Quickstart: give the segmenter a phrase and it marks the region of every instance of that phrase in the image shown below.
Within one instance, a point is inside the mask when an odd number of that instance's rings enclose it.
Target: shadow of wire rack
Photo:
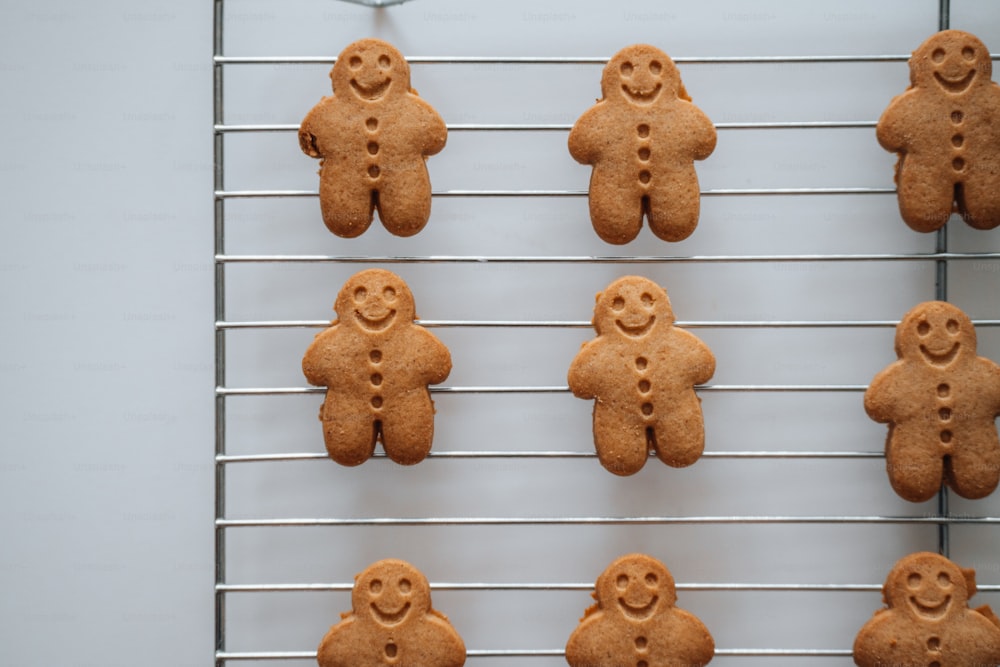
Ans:
[[[974,31],[989,45],[1000,43],[1000,11],[982,2],[790,3],[482,3],[418,0],[383,10],[326,1],[215,0],[217,547],[217,664],[301,665],[314,660],[318,640],[349,606],[352,576],[380,557],[405,557],[429,576],[436,608],[447,613],[469,647],[469,665],[552,666],[565,663],[561,649],[588,604],[595,577],[620,554],[641,550],[664,561],[676,577],[680,606],[697,614],[715,635],[717,665],[849,665],[852,637],[881,603],[879,588],[894,560],[914,550],[937,550],[978,571],[978,603],[1000,606],[1000,500],[970,502],[953,496],[915,505],[896,498],[884,477],[883,427],[866,419],[860,397],[872,375],[892,360],[893,327],[904,312],[920,301],[943,297],[960,305],[977,323],[980,355],[1000,360],[1000,233],[973,231],[955,217],[938,236],[911,233],[897,216],[890,156],[874,142],[874,120],[907,82],[907,54],[942,24]],[[703,193],[701,223],[691,239],[668,245],[648,233],[620,248],[602,243],[590,229],[585,195],[590,170],[571,161],[564,143],[571,123],[598,97],[602,64],[623,45],[644,41],[662,46],[678,62],[687,90],[719,127],[718,148],[698,169]],[[341,468],[326,459],[316,415],[322,392],[306,386],[298,368],[306,345],[331,318],[333,297],[349,275],[374,265],[402,274],[415,293],[420,320],[451,348],[455,370],[434,393],[437,410],[434,451],[418,467],[401,468],[379,455],[358,468]],[[341,47],[365,35],[389,39],[410,59],[414,86],[449,124],[448,146],[428,163],[434,187],[432,220],[415,238],[393,238],[377,223],[358,239],[337,239],[319,219],[314,161],[298,152],[297,122],[329,89],[328,71]],[[590,405],[569,395],[564,375],[579,345],[588,338],[593,295],[619,275],[644,274],[667,288],[681,326],[697,331],[718,357],[717,375],[702,389],[708,449],[697,465],[677,471],[652,460],[632,478],[606,474],[592,452]]]

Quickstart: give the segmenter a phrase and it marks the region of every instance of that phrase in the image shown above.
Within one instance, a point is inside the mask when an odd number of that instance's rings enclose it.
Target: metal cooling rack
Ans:
[[[235,122],[229,112],[225,76],[234,70],[332,64],[334,56],[228,55],[223,39],[231,29],[225,9],[237,1],[215,0],[214,68],[216,359],[216,665],[247,661],[299,664],[313,660],[321,632],[302,645],[244,645],[248,625],[280,625],[290,617],[308,616],[314,593],[336,594],[318,625],[324,628],[336,621],[338,611],[346,610],[353,571],[329,570],[330,578],[253,578],[231,574],[236,562],[244,572],[267,571],[253,561],[282,559],[265,548],[294,530],[310,531],[311,545],[317,531],[338,531],[328,540],[332,551],[369,538],[374,530],[405,530],[407,535],[432,534],[427,540],[439,541],[440,528],[496,531],[532,527],[582,530],[612,540],[618,527],[646,530],[666,526],[713,530],[715,544],[733,526],[767,532],[769,526],[916,526],[935,531],[933,542],[923,538],[924,548],[950,554],[955,526],[970,526],[976,539],[995,546],[1000,516],[994,513],[952,512],[946,490],[939,495],[934,512],[919,514],[859,513],[799,514],[794,511],[759,514],[665,512],[648,514],[609,511],[605,514],[531,513],[434,514],[407,516],[404,502],[396,515],[318,513],[301,517],[263,510],[248,517],[230,507],[244,505],[247,486],[232,487],[233,472],[256,466],[300,464],[330,472],[317,426],[310,422],[310,438],[264,451],[244,451],[240,435],[233,435],[233,401],[249,400],[278,412],[291,400],[316,402],[323,389],[267,382],[258,386],[230,380],[233,373],[246,375],[247,355],[232,353],[232,336],[318,332],[329,320],[270,313],[274,302],[262,297],[258,316],[232,315],[227,305],[231,293],[250,272],[281,269],[293,272],[309,267],[352,273],[367,265],[427,267],[430,283],[448,280],[441,267],[525,267],[544,271],[579,266],[624,268],[630,271],[690,266],[865,264],[884,266],[914,263],[934,266],[934,290],[924,298],[948,299],[950,268],[972,261],[999,267],[1000,251],[950,252],[948,229],[936,234],[933,250],[913,252],[619,255],[453,254],[350,253],[350,244],[326,245],[345,249],[339,253],[229,252],[229,242],[239,224],[230,209],[235,202],[314,200],[316,189],[228,188],[228,141],[236,137],[261,137],[294,133],[298,125],[286,122]],[[449,608],[464,608],[458,594],[469,608],[492,605],[507,595],[531,605],[540,593],[575,594],[568,606],[581,613],[599,569],[590,578],[505,581],[503,572],[482,572],[478,579],[453,581],[431,577],[436,604],[459,625],[461,617]],[[698,593],[727,596],[774,594],[835,606],[840,593],[864,593],[867,614],[856,618],[858,628],[874,610],[882,578],[866,575],[861,583],[832,581],[816,570],[805,573],[813,583],[782,580],[691,582],[676,572],[682,605]],[[547,448],[543,442],[515,449],[439,449],[437,440],[429,459],[410,474],[453,461],[491,475],[555,460],[580,461],[595,475],[604,475],[586,441],[577,449]],[[884,332],[886,341],[901,312],[877,318],[680,320],[678,326],[706,331]],[[836,449],[714,449],[711,437],[701,467],[713,461],[881,461],[882,432],[862,447],[851,443]],[[784,659],[780,664],[804,664],[803,658],[823,659],[822,664],[850,664],[850,643],[814,648],[792,644],[745,647],[725,641],[726,629],[710,625],[717,642],[716,664],[756,664],[753,658]],[[906,62],[908,53],[869,55],[675,56],[685,75],[689,66],[731,67],[788,65],[812,67]],[[438,67],[481,67],[488,75],[512,67],[584,65],[599,70],[606,57],[436,56],[406,54],[421,80],[432,79]],[[418,320],[423,326],[444,332],[575,332],[589,338],[590,321],[583,319],[502,319],[443,317]],[[480,642],[480,618],[466,637],[470,664],[562,664],[563,635],[538,648]],[[706,202],[716,198],[820,198],[841,196],[885,198],[895,194],[892,186],[820,187],[706,187],[702,193]],[[765,401],[771,395],[846,394],[858,397],[866,385],[855,383],[721,383],[699,387],[701,396],[747,394]],[[434,189],[434,201],[455,200],[459,208],[504,199],[522,201],[528,210],[537,199],[586,198],[585,189]],[[568,395],[564,384],[447,384],[431,389],[438,402],[454,395],[490,403],[505,396]],[[716,123],[720,132],[838,131],[874,128],[874,117],[861,120],[735,121]],[[448,122],[450,135],[503,133],[566,133],[571,122]],[[229,612],[233,599],[254,595],[261,601],[235,618]],[[949,2],[941,0],[937,26],[927,25],[927,33],[949,26]],[[318,287],[310,298],[327,305],[340,285]],[[973,320],[982,338],[1000,319],[979,316]],[[379,453],[366,466],[387,475],[391,464]],[[1000,584],[980,584],[980,604],[1000,591]],[[288,476],[274,497],[295,492],[294,476]],[[233,540],[233,533],[254,530],[262,536],[254,540]],[[871,572],[887,572],[892,562],[873,563]],[[293,11],[273,2],[268,12]],[[578,220],[582,233],[591,232],[585,217]],[[336,499],[343,489],[335,486],[326,491]],[[651,246],[672,253],[671,244]],[[266,563],[279,573],[282,563]],[[791,510],[795,497],[784,499]]]

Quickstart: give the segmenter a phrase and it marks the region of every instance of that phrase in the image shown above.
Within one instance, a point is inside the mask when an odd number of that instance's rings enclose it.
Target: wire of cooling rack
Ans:
[[[228,68],[261,65],[329,64],[333,57],[267,56],[229,56],[224,50],[225,0],[215,0],[214,33],[215,258],[216,550],[216,666],[239,661],[314,660],[315,650],[242,650],[227,646],[227,602],[228,596],[257,593],[348,592],[352,582],[232,583],[227,576],[227,533],[248,528],[275,530],[322,527],[547,526],[777,525],[912,525],[937,527],[938,551],[949,554],[951,526],[997,526],[1000,516],[950,515],[947,491],[940,492],[935,514],[922,516],[860,515],[719,515],[572,516],[272,517],[232,518],[227,512],[227,470],[232,466],[325,460],[327,454],[315,451],[232,454],[227,443],[227,403],[235,397],[271,397],[321,394],[323,389],[301,386],[230,386],[227,372],[227,337],[233,332],[323,328],[329,322],[309,319],[231,319],[226,306],[228,268],[239,265],[275,264],[613,264],[682,264],[820,262],[930,262],[935,268],[935,299],[948,300],[948,266],[953,262],[1000,260],[1000,252],[949,252],[946,231],[938,232],[933,252],[915,253],[641,256],[560,256],[498,255],[493,256],[230,254],[226,248],[227,204],[233,200],[317,197],[316,190],[228,189],[226,183],[225,138],[232,135],[295,132],[297,124],[228,124],[224,107],[224,74]],[[691,329],[891,329],[897,321],[886,319],[829,319],[821,320],[681,320],[676,325]],[[844,583],[677,582],[678,591],[871,593],[880,589],[879,583]],[[754,64],[904,62],[909,54],[813,56],[677,57],[677,63],[746,66]],[[892,187],[811,187],[807,188],[711,188],[702,191],[704,197],[781,197],[845,195],[887,196],[896,193]],[[705,459],[799,460],[882,459],[883,452],[845,449],[833,451],[751,450],[705,452]],[[607,58],[573,57],[538,57],[412,56],[408,61],[430,65],[526,65],[603,64]],[[529,320],[418,319],[422,327],[446,329],[586,329],[588,320]],[[592,582],[463,582],[431,581],[432,590],[478,592],[590,591]],[[501,460],[596,459],[595,453],[545,449],[502,451],[484,450],[431,452],[429,460]],[[698,388],[699,393],[862,393],[866,387],[856,384],[709,384]],[[780,131],[873,128],[874,119],[851,121],[718,122],[721,131]],[[586,191],[562,189],[434,190],[434,199],[586,197]],[[431,388],[436,395],[566,394],[567,386],[448,385]],[[715,655],[731,657],[849,657],[850,649],[748,648],[720,646]],[[567,132],[571,126],[560,123],[448,123],[450,132]],[[562,649],[472,648],[468,652],[469,658],[560,658]],[[948,28],[949,4],[940,0],[939,29]],[[974,319],[976,327],[1000,327],[1000,319]],[[1000,585],[980,585],[979,591],[999,592]],[[384,5],[375,0],[359,4]]]

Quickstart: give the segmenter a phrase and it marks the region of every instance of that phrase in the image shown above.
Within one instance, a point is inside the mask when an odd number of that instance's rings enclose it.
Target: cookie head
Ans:
[[[657,284],[647,279],[636,276],[627,276],[617,280],[607,287],[597,298],[594,321],[598,334],[619,334],[628,339],[643,339],[658,327],[669,326],[674,322],[674,316],[667,293]]]
[[[917,619],[928,621],[939,621],[953,612],[966,607],[970,594],[967,573],[945,557],[926,551],[903,559],[891,571],[886,582],[886,598],[890,607],[904,610]]]
[[[621,50],[613,56],[604,69],[602,77],[602,93],[604,98],[610,100],[622,99],[629,104],[639,106],[649,106],[662,99],[672,99],[677,97],[680,86],[679,74],[673,62],[666,53],[655,47],[647,45],[632,45]]]
[[[357,41],[347,46],[338,57],[330,74],[334,91],[345,99],[355,99],[363,103],[377,103],[391,96],[407,92],[410,87],[409,66],[400,52],[392,45],[381,40],[369,38]]]
[[[616,611],[627,619],[634,621],[644,621],[663,609],[673,606],[676,601],[676,592],[672,576],[662,563],[652,557],[641,554],[632,554],[617,559],[600,576],[596,585],[596,597],[600,606],[608,613]]]
[[[368,269],[354,275],[347,281],[336,298],[335,309],[342,324],[357,327],[366,333],[376,334],[386,332],[402,323],[411,323],[415,317],[412,293],[402,279],[392,272],[381,269]]]
[[[913,55],[910,62],[912,80],[914,85],[922,87],[933,87],[949,94],[960,95],[978,83],[990,81],[992,73],[992,63],[988,49],[978,38],[966,32],[955,30],[947,30],[935,34],[921,45]]]
[[[935,301],[921,304],[908,312],[897,328],[896,339],[897,351],[901,357],[921,361],[934,368],[945,369],[953,365],[957,360],[976,355],[976,333],[971,321],[966,314],[956,307],[946,302]]]
[[[387,559],[375,563],[357,576],[352,593],[352,605],[355,616],[359,618],[369,618],[378,625],[389,628],[397,626],[412,618],[418,618],[429,612],[431,606],[429,585],[424,575],[407,562],[401,560]]]

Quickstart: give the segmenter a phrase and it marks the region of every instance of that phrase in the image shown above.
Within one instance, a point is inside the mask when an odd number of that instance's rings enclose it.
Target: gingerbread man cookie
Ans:
[[[350,466],[361,464],[372,455],[377,440],[381,439],[387,455],[399,464],[419,463],[430,451],[433,434],[434,409],[427,385],[442,382],[450,373],[451,361],[448,349],[428,331],[414,323],[415,314],[413,297],[406,283],[394,273],[381,269],[368,269],[354,275],[344,284],[333,306],[339,318],[316,337],[305,353],[302,364],[303,371],[310,384],[327,387],[326,397],[320,412],[326,446],[330,456],[339,463]]]
[[[350,43],[338,57],[330,74],[335,95],[322,99],[302,121],[298,134],[301,149],[309,156],[320,159],[320,201],[323,220],[331,232],[342,237],[356,237],[368,229],[376,207],[384,227],[397,236],[410,236],[420,231],[428,221],[431,205],[431,188],[425,160],[445,147],[447,128],[435,110],[411,89],[409,65],[398,50],[387,42],[369,38]]]
[[[704,448],[704,427],[700,401],[693,387],[708,381],[714,373],[715,359],[708,347],[694,335],[673,326],[674,316],[667,294],[660,286],[643,277],[627,276],[613,282],[597,297],[593,320],[597,337],[583,345],[571,364],[568,375],[569,386],[576,397],[596,400],[593,415],[593,433],[599,460],[606,469],[618,475],[629,475],[641,470],[651,450],[666,464],[676,467],[689,466],[699,458]]]
[[[356,577],[352,593],[352,611],[342,615],[342,620],[331,628],[320,643],[317,656],[318,667],[373,667],[384,665],[399,667],[460,667],[465,664],[466,652],[463,641],[446,616],[432,608],[429,584],[423,574],[410,564],[402,560],[386,559],[374,563]]]
[[[608,243],[624,244],[637,237],[645,214],[653,234],[666,241],[678,241],[690,236],[699,221],[700,191],[693,161],[707,158],[716,146],[716,131],[708,117],[690,101],[674,63],[666,53],[650,45],[631,45],[615,54],[604,69],[601,81],[602,98],[576,121],[568,138],[569,152],[577,162],[593,166],[589,189],[590,216],[596,233]]]
[[[906,314],[896,329],[895,348],[899,359],[875,375],[864,396],[865,410],[874,421],[890,424],[885,448],[888,474],[893,488],[903,498],[916,502],[928,500],[939,491],[942,481],[965,498],[982,498],[991,493],[1000,482],[1000,446],[995,420],[1000,413],[1000,366],[985,358],[976,356],[976,332],[968,316],[955,306],[945,302],[933,301],[920,304]]]
[[[972,227],[989,230],[1000,224],[1000,87],[991,81],[992,63],[988,48],[974,35],[959,30],[946,30],[933,35],[915,51],[909,61],[911,86],[893,99],[878,121],[876,132],[879,143],[887,150],[899,154],[896,170],[899,208],[903,219],[914,231],[925,232],[935,231],[945,224],[953,211],[957,211]]]
[[[676,607],[676,591],[672,575],[661,562],[645,554],[631,554],[616,559],[597,579],[594,595],[597,603],[588,609],[569,639],[566,648],[566,659],[571,667],[618,667],[625,666],[664,667],[699,667],[710,662],[714,655],[714,639],[700,620],[690,613]]]
[[[997,667],[1000,663],[1000,621],[987,605],[973,610],[967,604],[976,591],[975,574],[971,569],[964,570],[943,556],[928,551],[908,555],[898,561],[889,574],[883,587],[883,598],[887,608],[878,610],[872,619],[862,627],[855,640],[853,652],[855,664],[861,667],[883,667],[887,665],[922,667]]]

